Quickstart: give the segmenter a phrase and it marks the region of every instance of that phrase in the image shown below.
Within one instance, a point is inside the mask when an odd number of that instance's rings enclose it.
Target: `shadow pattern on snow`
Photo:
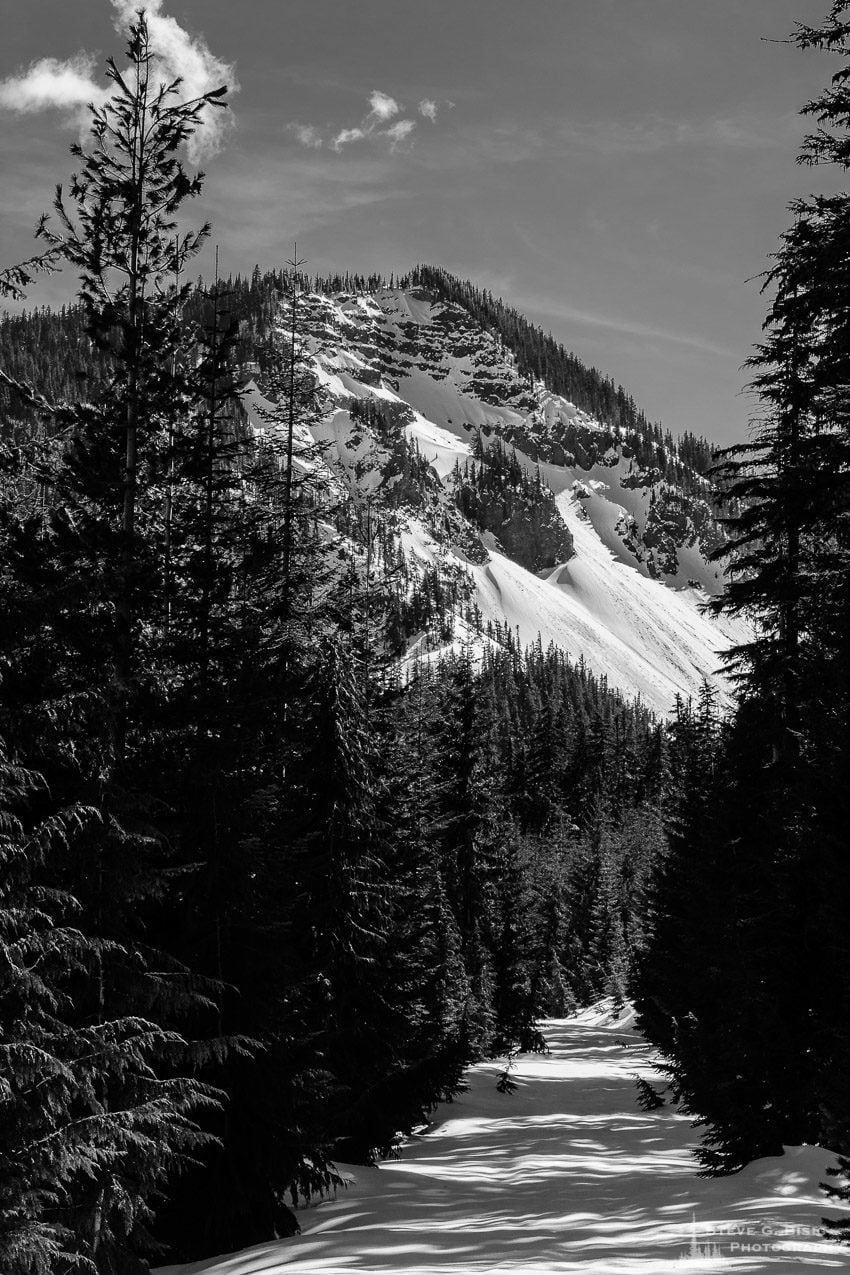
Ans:
[[[502,1064],[493,1061],[471,1069],[469,1091],[438,1111],[428,1132],[409,1138],[401,1157],[374,1169],[352,1168],[354,1183],[345,1195],[301,1213],[303,1236],[257,1247],[229,1257],[163,1270],[160,1275],[340,1275],[344,1272],[421,1275],[506,1271],[552,1275],[573,1271],[593,1275],[662,1275],[666,1272],[751,1271],[781,1275],[806,1268],[822,1271],[846,1267],[846,1253],[817,1234],[824,1199],[817,1187],[831,1158],[818,1148],[790,1149],[786,1156],[760,1162],[728,1179],[700,1179],[691,1152],[695,1139],[690,1121],[669,1107],[643,1113],[636,1105],[634,1073],[651,1076],[651,1063],[641,1039],[609,1010],[544,1024],[550,1054],[521,1056],[512,1076],[520,1086],[512,1096],[499,1095],[494,1087]]]

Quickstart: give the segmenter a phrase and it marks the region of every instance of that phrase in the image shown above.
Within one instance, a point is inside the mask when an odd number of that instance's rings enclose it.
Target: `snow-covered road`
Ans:
[[[429,1131],[409,1139],[400,1158],[373,1169],[353,1168],[354,1182],[339,1198],[301,1212],[302,1236],[262,1245],[233,1256],[162,1270],[159,1275],[393,1275],[443,1275],[509,1271],[537,1275],[583,1272],[590,1275],[662,1275],[666,1272],[763,1271],[772,1274],[850,1269],[850,1252],[822,1239],[818,1232],[823,1212],[836,1213],[817,1188],[833,1158],[818,1148],[789,1149],[783,1157],[760,1161],[730,1179],[698,1179],[689,1149],[695,1135],[688,1121],[667,1107],[645,1114],[636,1106],[633,1074],[651,1075],[641,1039],[604,1007],[544,1025],[550,1054],[522,1056],[513,1075],[520,1087],[511,1095],[499,1095],[494,1085],[502,1064],[483,1064],[469,1072],[470,1090],[439,1110]]]

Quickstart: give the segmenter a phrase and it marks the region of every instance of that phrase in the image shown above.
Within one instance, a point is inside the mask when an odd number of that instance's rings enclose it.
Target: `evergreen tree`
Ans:
[[[148,946],[145,924],[165,886],[168,852],[153,815],[154,797],[139,781],[150,736],[149,712],[161,692],[151,620],[157,614],[162,439],[172,407],[192,396],[173,358],[183,339],[178,324],[180,293],[169,285],[175,264],[196,252],[204,232],[175,238],[174,213],[201,185],[186,175],[177,152],[224,90],[181,104],[177,83],[158,87],[143,14],[130,27],[127,75],[108,62],[113,95],[93,111],[90,146],[73,148],[82,166],[70,185],[70,203],[57,194],[60,233],[41,223],[52,253],[78,267],[88,336],[109,355],[110,380],[101,397],[53,411],[50,431],[63,438],[61,449],[42,450],[35,473],[50,498],[29,509],[10,511],[4,523],[4,599],[10,623],[4,634],[3,724],[12,756],[43,775],[36,814],[54,828],[62,810],[85,806],[92,814],[75,838],[73,852],[36,862],[38,887],[68,898],[80,933],[67,983],[54,997],[70,1015],[67,1031],[84,1040],[97,1064],[75,1074],[78,1117],[49,1135],[74,1145],[80,1125],[99,1130],[70,1183],[59,1181],[51,1197],[57,1217],[66,1217],[82,1262],[101,1272],[139,1271],[157,1191],[199,1142],[188,1114],[209,1101],[210,1090],[185,1074],[190,1052],[177,1027],[204,1003],[180,962]],[[50,409],[23,386],[20,391],[43,413]]]
[[[783,1143],[818,1142],[846,1149],[850,1132],[846,1099],[838,1095],[850,1063],[846,1039],[835,1026],[836,1005],[848,1003],[846,948],[839,916],[850,900],[837,795],[846,779],[848,754],[846,657],[850,448],[847,413],[847,255],[850,197],[842,194],[799,200],[764,283],[771,296],[763,341],[750,361],[763,411],[751,442],[728,451],[720,473],[731,503],[729,584],[715,609],[743,613],[754,623],[754,636],[731,653],[741,695],[736,717],[709,761],[701,760],[700,721],[692,747],[698,771],[685,776],[686,796],[658,893],[654,931],[642,972],[640,1004],[642,1025],[669,1057],[671,1074],[690,1111],[708,1123],[703,1160],[710,1170],[737,1168],[755,1156],[778,1152]],[[821,27],[797,27],[795,43],[837,53],[844,59],[829,88],[803,109],[820,123],[801,155],[804,163],[847,165],[848,5],[837,2]],[[825,970],[835,986],[824,991]]]

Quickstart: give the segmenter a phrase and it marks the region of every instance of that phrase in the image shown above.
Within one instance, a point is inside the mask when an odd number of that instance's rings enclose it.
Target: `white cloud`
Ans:
[[[326,139],[329,148],[338,153],[351,144],[369,139],[388,143],[391,151],[411,135],[417,126],[417,121],[411,118],[395,119],[406,108],[394,98],[388,94],[376,89],[368,96],[369,110],[357,124],[337,130],[336,134]],[[296,138],[301,145],[307,148],[320,149],[326,140],[317,126],[291,123],[286,127]],[[424,98],[418,103],[417,110],[421,116],[435,122],[439,107],[437,102],[429,98]]]
[[[390,138],[393,146],[394,147],[409,136],[416,126],[415,121],[406,119],[398,121],[387,129],[383,131],[383,135]]]
[[[293,123],[287,126],[301,145],[309,149],[320,149],[323,145],[323,140],[319,131],[315,126]]]
[[[354,141],[361,140],[370,134],[359,127],[355,127],[341,130],[331,143],[333,149],[339,151],[344,146]]]
[[[108,85],[94,78],[96,58],[84,51],[67,59],[41,58],[21,73],[0,82],[0,106],[20,113],[52,108],[67,112],[72,123],[84,123],[88,120],[84,109],[89,102],[102,103],[111,93]],[[238,91],[234,68],[212,53],[202,36],[191,35],[173,18],[161,12],[163,0],[148,0],[146,11],[151,45],[161,80],[166,83],[181,78],[181,100],[192,100],[225,83],[232,93]],[[229,113],[209,107],[204,113],[198,128],[186,146],[192,162],[218,149],[230,122]],[[138,0],[111,0],[116,30],[123,35],[130,22],[136,19]]]
[[[392,118],[400,112],[400,108],[397,102],[390,96],[376,89],[369,97],[370,107],[370,115],[374,116],[378,121],[384,122]]]
[[[97,84],[93,77],[95,58],[89,54],[81,53],[65,61],[49,57],[37,60],[24,72],[0,82],[0,106],[21,113],[29,113],[52,107],[74,111],[92,102],[101,102],[107,94],[105,86]]]
[[[213,55],[202,35],[191,35],[173,18],[162,13],[163,0],[149,0],[145,6],[151,45],[165,74],[164,78],[182,80],[181,94],[185,100],[192,100],[224,84],[234,93],[240,89],[232,65]],[[211,108],[205,111],[199,128],[188,142],[189,157],[193,162],[218,150],[233,119],[228,112]],[[115,27],[122,32],[136,16],[139,0],[111,0],[115,13]]]

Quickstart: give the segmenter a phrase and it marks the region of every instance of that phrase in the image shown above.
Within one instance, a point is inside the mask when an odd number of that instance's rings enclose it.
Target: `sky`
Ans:
[[[826,15],[826,0],[309,0],[151,0],[151,29],[168,73],[181,73],[192,92],[229,81],[231,110],[195,138],[190,158],[208,177],[192,213],[211,222],[224,274],[279,267],[298,249],[308,272],[402,273],[418,262],[437,264],[498,294],[629,391],[647,414],[677,433],[690,429],[722,444],[742,439],[754,409],[741,366],[759,337],[765,306],[757,280],[789,219],[787,204],[796,196],[835,186],[836,176],[794,163],[807,127],[798,109],[823,87],[836,64],[826,54],[799,51],[786,40],[796,21],[815,23]],[[121,54],[132,0],[0,0],[0,265],[10,265],[33,252],[32,227],[75,168],[67,146],[79,137],[85,102],[103,91],[105,57]],[[28,304],[57,304],[73,294],[74,279],[62,275],[32,291]],[[210,248],[197,269],[210,272]]]

